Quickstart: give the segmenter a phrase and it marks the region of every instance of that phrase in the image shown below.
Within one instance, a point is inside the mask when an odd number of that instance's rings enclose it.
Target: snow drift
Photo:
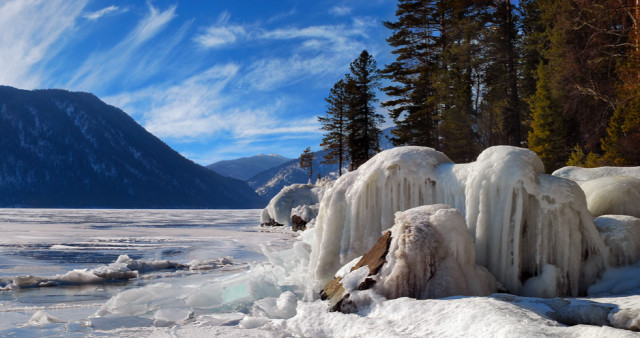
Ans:
[[[608,258],[608,250],[591,220],[583,191],[572,181],[544,174],[543,163],[534,153],[526,149],[504,146],[490,148],[481,153],[476,162],[465,164],[454,164],[443,154],[430,148],[418,147],[401,147],[382,152],[354,171],[342,176],[324,196],[316,223],[316,231],[310,266],[313,275],[321,283],[327,282],[341,266],[364,253],[375,243],[382,231],[392,226],[394,213],[422,205],[445,203],[457,209],[464,215],[468,229],[475,242],[476,262],[489,270],[503,286],[513,293],[519,294],[552,296],[584,294],[605,266]]]

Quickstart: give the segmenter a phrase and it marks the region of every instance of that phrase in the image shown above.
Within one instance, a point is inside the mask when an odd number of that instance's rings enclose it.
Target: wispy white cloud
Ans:
[[[207,28],[205,32],[195,37],[195,41],[204,48],[214,48],[234,43],[239,39],[243,38],[247,33],[244,27],[237,25],[230,25],[228,24],[230,16],[229,12],[224,11],[219,16],[217,22],[213,25]]]
[[[282,40],[294,47],[283,57],[264,58],[256,61],[250,66],[246,79],[256,90],[273,90],[281,86],[307,80],[313,77],[336,73],[336,69],[346,68],[365,46],[361,41],[367,35],[367,31],[370,25],[361,20],[354,19],[351,25],[326,25],[297,28],[293,27],[262,32],[258,38],[269,40]]]
[[[67,85],[67,87],[80,90],[94,91],[104,86],[114,79],[129,76],[131,75],[130,70],[135,67],[136,62],[140,59],[140,52],[147,42],[157,35],[160,32],[176,17],[176,5],[164,11],[159,11],[149,3],[149,12],[138,24],[129,35],[128,35],[118,44],[110,49],[90,55],[87,59],[74,75]],[[155,73],[153,69],[148,69],[144,72],[138,72],[138,74],[146,73],[148,77]]]
[[[332,7],[329,11],[330,14],[337,16],[343,16],[351,14],[352,10],[350,7],[342,6],[334,6],[336,7]]]
[[[203,72],[188,78],[178,84],[170,86],[155,86],[134,92],[103,98],[109,103],[119,107],[141,120],[146,129],[157,136],[188,142],[222,133],[228,134],[238,142],[251,142],[261,136],[277,137],[281,135],[301,133],[318,133],[318,127],[316,119],[289,120],[278,117],[281,104],[277,102],[273,103],[267,108],[252,108],[252,102],[242,102],[229,94],[229,84],[238,77],[239,66],[234,63],[222,65],[214,66]]]
[[[60,0],[32,1],[15,0],[0,2],[0,68],[0,83],[25,88],[35,88],[40,86],[43,80],[42,75],[34,71],[35,66],[54,56],[60,48],[59,43],[64,34],[73,29],[76,21],[86,4],[87,0]]]
[[[123,12],[127,10],[125,9],[121,9],[117,6],[112,5],[97,11],[84,14],[83,17],[89,20],[96,20],[100,18],[109,14],[114,14],[114,12]]]

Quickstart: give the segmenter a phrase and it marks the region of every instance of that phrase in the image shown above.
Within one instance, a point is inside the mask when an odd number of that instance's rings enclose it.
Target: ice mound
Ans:
[[[632,264],[640,260],[640,219],[635,217],[623,215],[606,215],[595,218],[594,222],[597,228],[604,240],[605,244],[609,247],[611,254],[611,264],[618,266]]]
[[[604,177],[617,176],[625,176],[634,177],[640,179],[640,166],[634,167],[606,167],[608,166],[593,168],[585,168],[572,166],[568,166],[559,169],[553,172],[552,175],[576,181],[585,181],[592,180]]]
[[[608,176],[586,181],[578,181],[578,183],[586,195],[588,208],[594,217],[605,215],[628,215],[636,217],[640,217],[640,179],[628,176]]]
[[[291,213],[293,208],[304,205],[309,206],[317,204],[321,200],[325,190],[332,183],[323,181],[319,181],[317,185],[307,184],[295,184],[285,187],[275,196],[271,200],[267,206],[263,211],[261,217],[261,222],[266,223],[275,222],[282,225],[291,225]]]
[[[391,228],[392,236],[389,252],[386,257],[387,262],[383,265],[379,275],[380,280],[373,289],[388,298],[410,297],[419,299],[440,298],[456,295],[485,296],[496,291],[497,285],[494,277],[484,268],[476,265],[473,239],[468,231],[463,217],[458,211],[446,205],[440,204],[419,207],[396,213],[395,225]]]
[[[64,321],[42,310],[37,310],[32,316],[29,320],[27,325],[34,326],[39,326],[52,323],[63,323]]]
[[[367,251],[377,240],[382,231],[392,226],[394,212],[428,204],[445,203],[459,210],[465,217],[467,226],[475,243],[476,262],[489,270],[503,286],[513,293],[521,293],[524,282],[532,278],[555,279],[555,295],[582,295],[606,265],[607,250],[592,221],[583,192],[575,182],[545,174],[542,162],[531,150],[499,145],[481,152],[476,162],[465,164],[453,164],[445,155],[430,148],[416,147],[400,147],[380,153],[355,171],[343,175],[323,197],[316,223],[316,233],[309,267],[320,284],[326,283],[341,266]],[[533,290],[534,294],[547,294],[549,290]],[[548,273],[543,276],[545,265]]]
[[[443,163],[451,163],[450,159],[442,153],[429,148],[419,147],[403,147],[388,150],[378,154],[361,166],[358,170],[347,173],[340,177],[322,199],[316,225],[315,238],[311,258],[310,267],[315,277],[323,284],[330,279],[339,268],[356,257],[360,256],[376,243],[383,230],[390,228],[394,222],[394,213],[422,205],[436,203],[434,187],[438,178],[437,167]]]

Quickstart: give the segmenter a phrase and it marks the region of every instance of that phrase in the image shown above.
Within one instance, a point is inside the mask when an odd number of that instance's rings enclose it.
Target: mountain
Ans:
[[[264,200],[255,194],[245,182],[221,176],[184,158],[146,130],[120,109],[106,104],[92,94],[57,90],[40,90],[28,91],[0,85],[0,207],[131,208],[253,208],[265,206]]]
[[[207,168],[216,172],[222,175],[242,180],[246,180],[263,171],[282,164],[291,160],[291,159],[275,154],[260,154],[252,157],[245,157],[233,160],[220,161],[206,166]]]
[[[272,198],[285,186],[297,183],[307,183],[309,179],[308,171],[299,167],[300,158],[287,162],[259,173],[247,180],[250,186],[261,196],[269,200]],[[338,164],[322,164],[323,157],[329,152],[325,150],[314,152],[315,158],[313,162],[313,173],[312,182],[315,182],[318,176],[325,177],[337,178]],[[380,142],[380,146],[383,151],[394,147],[389,140],[392,128],[387,128],[382,131]],[[345,172],[349,165],[347,162],[344,166],[343,173]]]

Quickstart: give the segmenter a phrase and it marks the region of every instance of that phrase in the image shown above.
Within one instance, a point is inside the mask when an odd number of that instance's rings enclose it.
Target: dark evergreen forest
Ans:
[[[396,124],[392,140],[395,145],[416,145],[432,147],[445,153],[456,162],[471,162],[485,148],[496,145],[526,146],[540,156],[549,172],[563,166],[640,165],[640,5],[638,0],[474,0],[420,1],[398,0],[396,20],[383,23],[391,32],[387,41],[392,48],[396,61],[378,68],[373,57],[365,51],[351,65],[351,72],[337,82],[327,98],[327,113],[319,119],[326,133],[321,147],[330,151],[325,160],[334,164],[350,160],[353,170],[376,153],[381,119],[373,107],[378,86],[390,98],[381,103]]]

